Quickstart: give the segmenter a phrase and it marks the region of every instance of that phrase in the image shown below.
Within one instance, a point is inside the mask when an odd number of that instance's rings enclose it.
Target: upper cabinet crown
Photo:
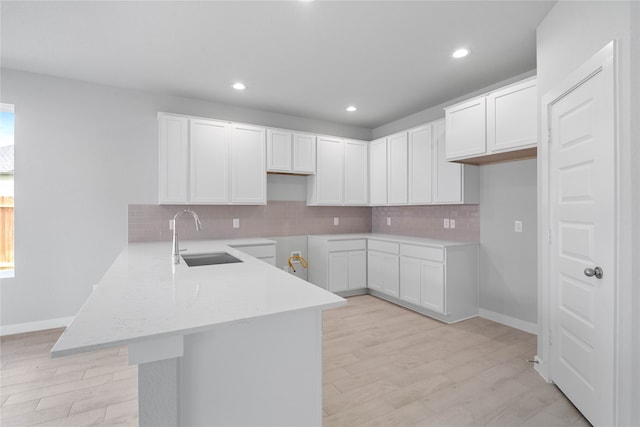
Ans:
[[[314,174],[316,169],[316,136],[311,134],[301,133],[297,133],[285,130],[273,129],[267,129],[267,172],[296,174],[307,175]]]
[[[266,152],[265,148],[266,130],[261,127],[160,113],[158,117],[159,123],[159,204],[238,204],[257,205],[266,204]]]
[[[531,158],[536,156],[537,136],[537,93],[536,78],[532,77],[482,96],[445,108],[447,141],[446,145],[446,160],[472,164],[484,164],[517,159]]]

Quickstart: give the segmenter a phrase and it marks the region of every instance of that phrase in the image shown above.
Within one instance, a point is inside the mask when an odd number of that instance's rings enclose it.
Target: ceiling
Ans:
[[[0,60],[3,67],[127,88],[187,97],[369,128],[373,128],[536,68],[535,29],[552,7],[555,1],[275,1],[136,1],[47,1],[39,2],[2,0],[0,4],[1,22]],[[464,59],[452,59],[451,52],[461,46],[469,47],[472,53]],[[234,91],[230,85],[239,80],[248,85],[245,91]],[[359,109],[349,114],[345,108],[353,103]]]

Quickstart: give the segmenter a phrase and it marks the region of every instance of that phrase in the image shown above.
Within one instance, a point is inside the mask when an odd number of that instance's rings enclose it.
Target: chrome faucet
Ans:
[[[202,229],[202,225],[197,213],[189,209],[186,209],[175,214],[173,218],[173,235],[172,264],[180,264],[179,246],[177,228],[177,218],[183,214],[188,213],[192,215],[195,221],[196,230],[201,231]]]

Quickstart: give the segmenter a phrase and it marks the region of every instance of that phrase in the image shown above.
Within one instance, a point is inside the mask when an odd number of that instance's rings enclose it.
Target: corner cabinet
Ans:
[[[160,113],[158,117],[159,123],[159,204],[240,204],[257,205],[266,204],[265,129],[260,127]]]
[[[308,272],[309,281],[320,287],[344,296],[349,295],[366,293],[366,279],[367,275],[366,266],[366,238],[353,238],[337,236],[308,236],[308,256],[310,261]]]
[[[341,206],[346,205],[368,205],[368,143],[364,141],[318,136],[316,144],[316,174],[307,177],[307,205],[316,205]]]
[[[537,91],[536,78],[532,77],[482,96],[445,108],[447,141],[446,146],[446,160],[472,164],[483,164],[536,157],[537,137]]]

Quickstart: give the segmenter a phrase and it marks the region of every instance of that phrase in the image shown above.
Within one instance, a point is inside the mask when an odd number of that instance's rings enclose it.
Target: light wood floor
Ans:
[[[589,426],[584,418],[554,386],[544,382],[525,361],[536,353],[535,336],[480,318],[473,319],[453,325],[446,325],[370,296],[351,297],[347,306],[324,312],[324,426],[465,426],[472,425],[509,426]],[[127,366],[127,348],[119,348],[54,359],[49,356],[50,349],[63,330],[54,330],[3,337],[0,342],[1,377],[0,388],[1,405],[0,422],[1,427],[28,426],[137,425],[137,367]]]

